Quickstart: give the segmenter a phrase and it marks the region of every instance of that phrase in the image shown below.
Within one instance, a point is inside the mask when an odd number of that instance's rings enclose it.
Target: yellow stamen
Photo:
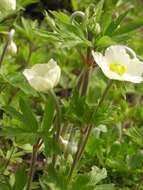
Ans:
[[[127,68],[123,65],[119,63],[113,63],[109,64],[109,67],[111,71],[116,73],[121,76],[127,71]]]

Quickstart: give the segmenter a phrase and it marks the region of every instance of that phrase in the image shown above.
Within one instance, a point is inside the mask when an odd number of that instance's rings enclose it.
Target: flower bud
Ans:
[[[100,24],[98,23],[96,23],[95,30],[97,35],[100,34],[101,30]]]
[[[16,0],[0,0],[0,10],[15,10],[16,8]]]
[[[14,41],[12,40],[8,46],[7,49],[8,53],[12,54],[10,55],[15,55],[17,52],[17,47]]]
[[[77,149],[77,144],[74,142],[69,142],[66,140],[65,140],[60,136],[59,140],[61,148],[64,150],[62,151],[67,151],[68,153],[73,155],[74,154],[76,153]]]
[[[26,78],[31,86],[36,90],[40,92],[46,92],[51,89],[55,87],[58,83],[60,79],[61,71],[60,67],[57,64],[52,58],[47,64],[38,64],[34,65],[31,69],[25,69],[23,73]]]

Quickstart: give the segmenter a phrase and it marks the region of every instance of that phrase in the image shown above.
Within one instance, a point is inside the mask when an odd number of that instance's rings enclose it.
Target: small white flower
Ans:
[[[17,46],[13,40],[14,38],[15,30],[13,29],[11,29],[9,33],[9,43],[7,49],[8,53],[13,54],[11,55],[15,55],[17,52]]]
[[[97,35],[100,34],[101,30],[100,24],[98,23],[96,23],[95,30]]]
[[[60,79],[61,74],[61,70],[59,66],[57,64],[52,58],[47,64],[38,64],[34,65],[31,69],[25,69],[23,73],[26,78],[31,86],[36,90],[40,92],[46,92],[50,89],[51,89],[57,85]]]
[[[16,8],[16,0],[0,0],[0,10],[15,10]]]
[[[135,83],[139,83],[143,81],[143,76],[142,78],[143,70],[143,62],[140,61],[136,56],[135,52],[130,48],[126,46],[122,45],[112,45],[105,50],[105,54],[103,56],[101,53],[92,51],[92,54],[95,61],[102,70],[103,72],[108,78],[117,80],[122,81],[127,81]]]
[[[11,55],[15,55],[17,52],[17,47],[14,41],[12,40],[8,46],[7,49],[8,53],[13,54]]]
[[[76,153],[77,149],[77,144],[74,142],[70,142],[70,143],[66,140],[65,140],[60,136],[59,140],[61,148],[64,150],[62,151],[67,151],[68,153],[73,155],[74,154]]]

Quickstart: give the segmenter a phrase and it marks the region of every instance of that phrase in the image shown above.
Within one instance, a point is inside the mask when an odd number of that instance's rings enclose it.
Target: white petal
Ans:
[[[111,79],[122,80],[122,79],[119,75],[114,72],[111,71],[109,67],[108,62],[107,62],[105,57],[100,53],[92,51],[92,54],[95,61],[99,66],[103,72],[107,77]]]
[[[36,75],[35,71],[34,71],[31,69],[25,69],[23,72],[24,75],[28,81],[35,77]]]
[[[48,64],[35,64],[31,69],[39,76],[44,77],[47,73],[49,71],[49,67]]]
[[[143,72],[143,62],[140,61],[136,58],[132,60],[131,59],[130,63],[127,68],[127,73],[131,75],[140,76],[142,76]]]
[[[123,81],[126,81],[134,83],[139,83],[143,82],[143,77],[139,76],[136,76],[128,74],[124,74],[123,79]]]
[[[25,69],[23,73],[24,75],[27,79],[32,87],[38,91],[43,91],[43,92],[56,86],[60,79],[61,71],[60,67],[57,64],[52,58],[47,64],[38,64],[34,65],[31,69]]]
[[[45,92],[52,88],[53,88],[52,83],[50,81],[46,80],[45,80],[41,77],[35,77],[31,79],[30,78],[29,82],[32,87],[36,90],[38,91]]]
[[[0,9],[1,9],[4,10],[2,9],[7,10],[15,10],[16,8],[16,0],[0,0]]]
[[[130,60],[131,60],[131,55],[133,58],[137,56],[136,55],[134,51],[126,46],[122,45],[114,45],[109,47],[108,47],[105,52],[105,56],[109,64],[115,62],[116,64],[116,62],[124,65],[124,66],[128,65]]]

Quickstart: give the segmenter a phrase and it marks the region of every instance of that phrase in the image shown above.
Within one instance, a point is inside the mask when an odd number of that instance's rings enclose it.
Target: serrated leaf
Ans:
[[[95,166],[94,167],[93,165],[92,170],[90,173],[90,179],[89,184],[92,186],[94,186],[102,180],[106,178],[107,176],[107,172],[105,168],[101,169],[100,169]]]
[[[25,124],[28,124],[26,123],[25,122],[23,115],[14,108],[9,106],[5,106],[4,105],[3,110],[6,110],[4,111],[13,117]]]
[[[69,16],[66,14],[60,11],[59,12],[55,11],[50,11],[51,14],[60,21],[64,23],[68,23],[69,21]]]
[[[29,126],[33,132],[37,131],[38,127],[38,123],[36,118],[33,113],[29,105],[26,100],[25,100],[22,98],[21,98],[19,103],[21,111],[22,111],[24,119],[27,124],[27,126]]]

